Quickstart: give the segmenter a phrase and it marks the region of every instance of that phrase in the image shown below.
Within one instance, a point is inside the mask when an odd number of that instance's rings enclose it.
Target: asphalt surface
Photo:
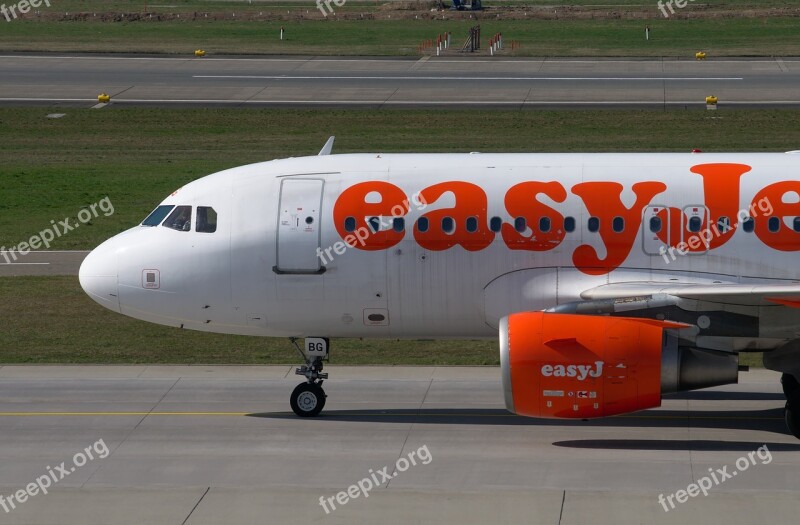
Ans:
[[[550,421],[519,418],[504,411],[498,368],[430,367],[330,367],[327,407],[319,419],[299,419],[288,410],[288,395],[299,381],[291,366],[252,367],[160,366],[4,366],[0,370],[0,492],[6,498],[52,470],[59,482],[2,515],[3,523],[147,523],[151,524],[258,523],[463,523],[467,524],[794,523],[800,494],[800,443],[784,431],[779,374],[761,370],[743,373],[740,384],[665,399],[664,407],[622,417],[592,421]],[[721,469],[731,476],[702,493],[666,511],[658,501]],[[381,485],[326,512],[318,500],[333,497],[374,473]],[[94,458],[79,467],[74,455],[92,446]],[[737,469],[737,461],[765,446],[749,464]],[[415,452],[416,465],[398,462]],[[376,476],[385,466],[392,480]]]
[[[719,107],[732,106],[759,107],[800,107],[800,58],[783,58],[684,60],[648,59],[547,59],[540,58],[466,57],[454,52],[441,57],[410,58],[240,57],[161,57],[17,55],[0,56],[0,104],[56,104],[70,106],[94,106],[100,93],[110,94],[114,105],[175,106],[378,107],[505,107],[509,108],[576,107],[704,107],[706,95],[719,97]]]
[[[77,275],[82,262],[89,252],[85,251],[31,251],[24,255],[15,251],[0,251],[0,277],[22,276]]]

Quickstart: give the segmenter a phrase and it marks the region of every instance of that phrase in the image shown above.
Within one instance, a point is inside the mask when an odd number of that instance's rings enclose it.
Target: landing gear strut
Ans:
[[[800,439],[800,384],[794,376],[790,374],[784,373],[781,379],[782,387],[787,398],[787,402],[785,408],[785,421],[789,430],[796,438]]]
[[[300,353],[306,364],[296,369],[296,374],[305,376],[307,381],[298,385],[291,394],[290,403],[292,409],[299,417],[315,417],[321,412],[325,405],[327,395],[322,388],[323,381],[328,378],[328,374],[323,372],[323,362],[328,359],[329,351],[329,340],[325,338],[305,338],[304,350],[297,344],[297,338],[290,338],[290,341]]]

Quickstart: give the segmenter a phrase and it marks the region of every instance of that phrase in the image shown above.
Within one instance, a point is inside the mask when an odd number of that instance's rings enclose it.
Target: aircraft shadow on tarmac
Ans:
[[[760,400],[769,401],[767,400],[785,401],[785,396],[781,393],[759,392],[716,391],[691,391],[665,395],[665,399],[688,400],[729,400],[733,401]]]
[[[800,443],[778,443],[758,441],[733,441],[711,440],[670,440],[656,439],[652,440],[642,439],[586,439],[584,440],[570,440],[553,442],[554,446],[569,448],[586,449],[660,451],[739,451],[746,452],[755,450],[765,444],[771,452],[800,451]]]
[[[649,410],[626,415],[594,420],[537,419],[513,415],[502,409],[419,409],[415,408],[382,410],[326,410],[320,416],[307,420],[320,423],[331,422],[356,422],[446,425],[508,426],[558,426],[574,428],[589,427],[624,428],[693,428],[764,431],[789,437],[784,422],[783,407],[770,409],[721,411],[717,410]],[[631,440],[577,440],[554,443],[560,446],[610,448],[626,448],[626,443],[630,444],[629,448],[637,449],[649,446],[659,449],[668,446],[676,446],[688,450],[696,449],[691,441]],[[270,413],[253,413],[248,416],[273,419],[300,419],[291,412],[274,412]],[[715,450],[727,450],[738,445],[723,441],[712,441]],[[800,451],[799,444],[790,449]],[[748,450],[752,450],[752,443],[748,443]]]

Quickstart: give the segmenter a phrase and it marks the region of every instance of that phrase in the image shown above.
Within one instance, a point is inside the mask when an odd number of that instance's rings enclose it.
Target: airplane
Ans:
[[[168,196],[143,222],[105,241],[88,255],[79,270],[80,285],[95,302],[122,315],[166,326],[207,332],[289,338],[304,362],[295,372],[305,378],[290,395],[290,407],[299,417],[315,417],[323,410],[331,338],[498,338],[505,407],[514,414],[542,418],[599,418],[661,406],[662,395],[738,382],[740,352],[761,351],[767,368],[781,372],[788,431],[800,439],[800,156],[791,153],[557,153],[332,154],[333,136],[317,156],[274,160],[226,170],[193,181]]]

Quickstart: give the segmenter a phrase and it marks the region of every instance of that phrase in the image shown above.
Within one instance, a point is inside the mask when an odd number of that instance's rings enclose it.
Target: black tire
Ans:
[[[791,434],[800,440],[800,404],[787,402],[785,410],[785,420],[787,427]]]
[[[800,392],[800,383],[794,376],[790,374],[784,373],[781,378],[781,383],[785,396],[789,399],[794,394]]]
[[[290,402],[291,407],[295,414],[301,417],[315,417],[321,412],[325,405],[326,397],[324,391],[319,385],[311,383],[302,383],[295,388],[291,395]]]

